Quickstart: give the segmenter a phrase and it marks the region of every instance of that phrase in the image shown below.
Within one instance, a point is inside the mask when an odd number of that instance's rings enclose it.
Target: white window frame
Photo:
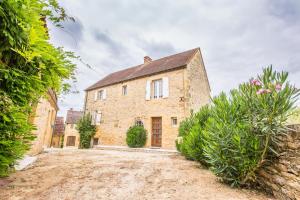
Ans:
[[[153,85],[152,83],[153,87],[153,99],[158,99],[163,97],[163,80],[161,79],[157,79],[152,81]]]
[[[102,100],[104,99],[104,90],[99,90],[97,95],[97,99]]]

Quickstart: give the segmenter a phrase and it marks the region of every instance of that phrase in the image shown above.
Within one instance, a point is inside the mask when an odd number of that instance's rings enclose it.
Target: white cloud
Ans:
[[[67,24],[66,32],[49,27],[52,40],[57,46],[64,46],[69,50],[75,51],[83,60],[92,66],[94,71],[79,63],[77,76],[78,82],[76,86],[80,93],[66,95],[60,103],[61,110],[60,114],[64,115],[66,110],[71,107],[82,110],[84,99],[84,89],[111,72],[142,63],[144,55],[156,58],[197,47],[201,47],[212,90],[212,94],[216,95],[222,90],[227,91],[261,72],[262,67],[272,64],[276,69],[290,71],[290,80],[299,87],[300,67],[296,64],[300,63],[300,11],[300,1],[264,0],[242,1],[230,0],[226,1],[192,0],[188,1],[170,0],[122,0],[99,1],[93,0],[78,1],[70,0],[60,1],[69,14],[77,19],[77,24],[73,25]]]

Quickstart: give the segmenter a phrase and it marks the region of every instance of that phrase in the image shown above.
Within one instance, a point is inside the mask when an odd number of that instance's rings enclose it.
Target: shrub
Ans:
[[[191,126],[188,132],[184,137],[183,135],[183,141],[180,147],[181,152],[187,159],[194,160],[198,161],[205,165],[207,165],[207,163],[204,156],[204,150],[203,152],[204,147],[206,138],[204,130],[205,130],[206,124],[207,121],[210,115],[210,110],[208,106],[203,106],[198,113],[192,115],[190,120],[193,120],[193,126]]]
[[[237,90],[232,90],[228,98],[224,93],[212,101],[214,105],[211,113],[211,117],[207,122],[208,143],[205,147],[204,151],[213,172],[222,178],[224,181],[233,185],[243,185],[255,182],[256,176],[256,171],[264,165],[267,161],[271,161],[276,154],[276,144],[277,136],[285,131],[285,123],[300,92],[293,86],[286,82],[288,74],[285,72],[273,72],[272,67],[264,69],[263,74],[247,83],[241,84]]]
[[[271,162],[277,155],[276,151],[277,137],[287,129],[285,125],[288,118],[299,95],[299,90],[287,82],[288,73],[284,72],[279,73],[273,71],[272,66],[263,70],[263,74],[254,79],[240,85],[239,88],[231,91],[228,96],[224,93],[213,99],[211,108],[205,111],[201,110],[189,119],[195,124],[187,128],[183,128],[184,132],[183,141],[180,150],[187,158],[210,164],[209,165],[211,170],[225,182],[233,186],[244,185],[252,185],[256,180],[256,172],[266,164],[264,163]],[[197,121],[196,118],[203,119]]]
[[[142,147],[146,144],[147,134],[146,129],[145,131],[144,127],[135,125],[135,126],[129,128],[128,132],[127,130],[127,134],[126,141],[128,146],[134,148]]]
[[[92,125],[92,118],[90,114],[88,113],[81,118],[77,124],[76,128],[79,132],[80,138],[80,142],[79,147],[82,148],[90,148],[90,145],[92,137],[94,136],[96,132],[96,128],[95,125]]]

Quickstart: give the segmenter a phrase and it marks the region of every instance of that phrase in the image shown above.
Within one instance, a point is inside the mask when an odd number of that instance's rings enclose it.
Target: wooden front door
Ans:
[[[76,136],[68,136],[67,139],[67,145],[65,146],[75,146],[75,142]]]
[[[156,147],[161,147],[162,139],[162,118],[160,117],[153,117],[152,120],[152,133],[151,142],[151,146]]]

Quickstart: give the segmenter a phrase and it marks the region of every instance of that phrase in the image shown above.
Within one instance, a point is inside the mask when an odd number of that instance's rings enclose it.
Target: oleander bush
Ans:
[[[184,129],[186,133],[183,135],[182,142],[178,144],[179,151],[188,159],[191,160],[195,160],[200,162],[205,165],[207,165],[207,164],[204,158],[203,146],[205,145],[206,136],[204,131],[206,127],[206,123],[210,115],[210,108],[207,106],[203,106],[198,113],[193,114],[190,118],[186,119],[190,122],[189,123],[188,129]],[[182,123],[181,122],[179,129],[179,130],[184,128],[180,127],[185,125],[186,124]]]
[[[233,90],[227,95],[223,93],[213,99],[212,104],[209,109],[209,116],[204,120],[198,121],[183,137],[180,151],[189,159],[196,160],[202,163],[207,163],[211,170],[226,183],[236,186],[250,186],[255,184],[256,178],[256,172],[266,164],[276,158],[277,140],[278,136],[285,132],[287,119],[294,109],[294,105],[299,95],[299,90],[287,82],[288,72],[279,72],[273,71],[272,67],[268,67],[263,70],[263,74],[254,79],[253,77],[249,82],[241,84],[238,88]],[[200,115],[207,111],[200,110],[196,115]]]
[[[147,133],[143,126],[140,126],[136,125],[129,128],[126,134],[126,141],[128,146],[132,148],[137,148],[145,146],[147,138]]]

